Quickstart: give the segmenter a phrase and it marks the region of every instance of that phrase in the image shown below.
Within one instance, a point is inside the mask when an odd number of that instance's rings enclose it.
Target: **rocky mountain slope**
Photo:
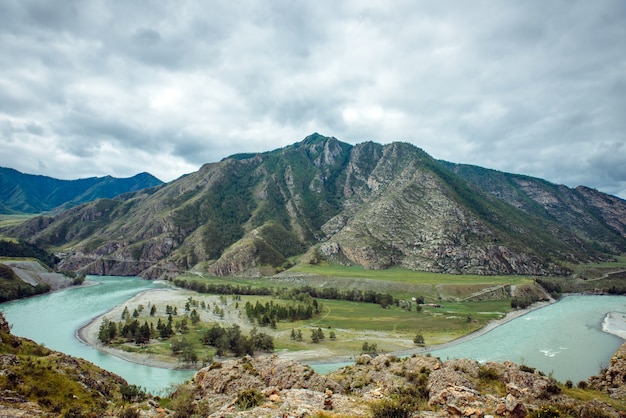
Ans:
[[[144,188],[157,186],[163,183],[155,177],[147,173],[141,173],[129,178],[97,177],[73,180],[61,180],[45,176],[25,174],[13,169],[0,167],[0,214],[32,214],[50,211],[57,211],[101,198],[111,198],[127,192],[136,191]]]
[[[289,257],[306,252],[301,262],[315,263],[322,259],[374,269],[398,266],[413,269],[452,273],[545,275],[567,273],[566,263],[601,259],[626,251],[626,201],[585,188],[572,189],[519,175],[515,183],[488,170],[468,176],[465,171],[435,160],[419,148],[406,143],[379,144],[368,142],[353,146],[315,133],[298,143],[266,153],[234,155],[163,186],[75,207],[53,217],[37,217],[17,227],[4,229],[3,234],[24,238],[45,247],[61,249],[62,268],[94,274],[139,275],[150,277],[174,275],[194,267],[216,275],[269,274],[289,266]]]

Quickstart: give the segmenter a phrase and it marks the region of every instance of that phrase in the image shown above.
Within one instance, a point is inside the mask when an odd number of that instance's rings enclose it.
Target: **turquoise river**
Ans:
[[[570,380],[577,382],[597,373],[603,367],[607,366],[612,355],[623,342],[621,338],[601,331],[601,325],[608,312],[626,312],[626,297],[611,296],[574,295],[565,297],[561,301],[529,313],[502,325],[481,336],[445,349],[432,351],[432,355],[445,359],[462,357],[485,361],[493,360],[498,361],[510,360],[540,369],[561,381]],[[12,325],[12,333],[44,344],[50,348],[89,360],[103,368],[123,376],[129,383],[139,385],[156,394],[163,394],[170,386],[191,378],[194,372],[187,370],[172,370],[139,365],[99,351],[83,343],[75,337],[78,328],[117,305],[144,291],[164,286],[138,278],[120,277],[88,277],[97,285],[82,286],[0,305],[0,309]],[[346,362],[313,366],[321,373],[340,367]]]

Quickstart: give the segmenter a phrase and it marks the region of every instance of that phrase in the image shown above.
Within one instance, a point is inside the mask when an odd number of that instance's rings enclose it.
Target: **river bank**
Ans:
[[[169,289],[155,289],[143,291],[127,301],[94,318],[87,323],[81,326],[76,332],[76,336],[81,342],[98,350],[130,362],[147,366],[154,367],[177,370],[184,370],[189,368],[182,367],[180,363],[174,358],[169,356],[140,353],[136,353],[115,348],[103,344],[99,341],[98,336],[101,323],[105,318],[109,319],[114,317],[121,318],[124,308],[129,305],[152,304],[168,302],[179,299],[187,293],[180,290],[168,288]]]
[[[626,314],[621,312],[609,312],[603,321],[602,326],[603,331],[617,336],[625,340],[626,340]]]
[[[172,288],[148,290],[140,293],[124,303],[118,305],[80,327],[76,332],[77,338],[82,342],[96,349],[118,357],[130,362],[153,367],[172,369],[187,369],[175,358],[171,356],[131,352],[102,344],[98,339],[99,328],[104,318],[119,321],[126,306],[132,307],[142,305],[149,308],[152,304],[159,306],[169,305],[176,306],[181,313],[189,297],[197,294],[187,290]],[[538,302],[527,308],[522,310],[511,311],[501,318],[490,322],[483,327],[469,334],[445,343],[414,348],[389,353],[400,356],[415,354],[421,354],[440,349],[451,347],[479,337],[502,325],[533,311],[544,307],[554,302],[553,300],[548,302]],[[279,351],[274,354],[282,358],[316,365],[333,363],[350,362],[355,360],[354,356],[342,355],[322,346],[312,350],[290,351]],[[227,314],[224,322],[239,325],[243,331],[249,332],[252,328],[251,324],[234,314]],[[202,321],[215,321],[214,317],[209,314],[201,312]],[[216,302],[220,296],[214,296]]]

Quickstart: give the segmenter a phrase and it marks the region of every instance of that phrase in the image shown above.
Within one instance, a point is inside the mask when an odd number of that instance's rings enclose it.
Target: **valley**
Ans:
[[[615,337],[598,330],[605,314],[626,311],[621,298],[610,299],[610,311],[600,313],[571,307],[572,296],[551,305],[563,295],[580,294],[604,308],[592,295],[626,295],[626,201],[582,186],[572,189],[529,177],[439,161],[408,143],[350,145],[316,133],[293,145],[260,154],[237,154],[168,183],[102,198],[88,192],[49,213],[8,215],[0,218],[0,232],[5,250],[2,287],[12,292],[8,299],[21,298],[41,284],[23,266],[34,266],[33,252],[48,260],[39,275],[74,274],[78,286],[85,275],[104,276],[101,284],[58,291],[41,298],[50,304],[42,312],[55,312],[48,325],[38,312],[21,311],[22,318],[13,318],[22,330],[48,333],[66,322],[65,336],[46,335],[52,342],[102,362],[130,378],[139,377],[162,392],[163,382],[152,377],[157,374],[180,382],[205,365],[204,374],[231,358],[280,359],[331,368],[368,358],[395,358],[433,352],[458,359],[457,348],[479,361],[485,355],[524,363],[516,344],[525,338],[514,330],[525,330],[528,356],[548,368],[557,361],[541,363],[547,357],[560,356],[558,371],[569,370],[577,360],[560,353],[600,359],[589,368],[576,365],[577,378],[587,379],[614,351]],[[561,331],[577,335],[578,347],[566,347],[570,342],[552,341]],[[91,306],[74,305],[73,292],[86,296]],[[551,343],[538,348],[534,336]],[[550,315],[560,314],[567,311],[555,324]],[[589,325],[579,311],[596,320]],[[113,293],[107,296],[97,288],[101,285]],[[593,343],[581,343],[593,331]],[[76,348],[75,331],[83,344]],[[531,327],[539,317],[543,325]]]
[[[512,309],[513,299],[531,297],[534,302],[552,299],[530,277],[522,276],[489,277],[466,275],[451,276],[396,269],[374,272],[360,268],[325,265],[314,267],[296,268],[273,277],[251,278],[202,277],[196,274],[183,275],[172,281],[178,288],[143,292],[93,321],[78,333],[84,340],[101,349],[141,363],[174,368],[197,367],[212,360],[216,355],[216,349],[202,344],[202,336],[213,326],[231,327],[235,324],[246,335],[254,329],[273,337],[275,351],[282,357],[309,362],[352,361],[363,352],[380,353],[423,351],[453,341],[482,329],[486,330],[526,311]],[[278,306],[295,306],[296,295],[309,291],[316,294],[314,289],[325,290],[315,299],[321,311],[312,318],[304,320],[280,320],[264,323],[246,316],[246,305],[271,303]],[[136,320],[141,324],[147,323],[153,330],[149,344],[137,344],[118,339],[105,345],[98,341],[98,332],[103,320],[114,322],[118,327]],[[171,351],[172,342],[183,339],[191,345],[196,361],[186,362]],[[174,336],[159,339],[154,329],[159,322],[164,323],[169,319],[166,311],[177,313],[172,316]],[[375,301],[376,295],[390,295],[392,302],[383,306]],[[312,332],[321,329],[325,337],[321,341],[312,342]],[[200,320],[194,324],[189,316],[195,311]],[[358,301],[370,297],[371,302]],[[184,321],[185,331],[180,330]]]

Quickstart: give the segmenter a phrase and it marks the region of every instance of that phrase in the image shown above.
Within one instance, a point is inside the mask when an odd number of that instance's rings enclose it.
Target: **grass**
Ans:
[[[324,351],[332,356],[349,356],[358,355],[364,342],[376,343],[380,351],[389,352],[414,348],[413,339],[418,333],[423,336],[427,345],[434,345],[448,342],[479,329],[492,320],[501,318],[511,310],[511,297],[501,295],[500,299],[481,301],[460,301],[482,289],[500,285],[531,286],[535,280],[528,276],[502,276],[448,275],[424,272],[416,272],[398,268],[386,270],[366,270],[360,267],[326,265],[308,266],[296,266],[281,276],[248,278],[205,277],[190,273],[181,277],[187,280],[217,284],[279,289],[305,286],[320,287],[324,286],[345,289],[375,290],[392,294],[395,298],[410,301],[412,296],[424,296],[426,302],[439,304],[443,307],[423,306],[419,312],[416,304],[412,302],[410,311],[394,305],[386,309],[376,304],[337,300],[318,299],[322,306],[322,314],[310,320],[293,322],[279,322],[275,330],[268,328],[259,328],[260,331],[272,335],[277,350],[300,351]],[[185,336],[186,340],[192,343],[200,359],[214,355],[214,348],[202,346],[199,340],[204,330],[216,323],[224,327],[232,325],[227,319],[239,316],[248,329],[241,329],[246,335],[252,326],[247,320],[244,309],[246,302],[263,304],[270,300],[280,303],[288,303],[271,296],[241,296],[236,309],[232,296],[226,296],[218,304],[229,312],[224,320],[207,321],[207,315],[197,327],[190,326],[190,330]],[[162,341],[138,350],[151,353],[169,355],[171,341]],[[214,295],[192,293],[198,302],[205,300],[210,307],[219,298]],[[311,330],[322,329],[326,338],[318,344],[311,342]],[[302,332],[302,341],[295,341],[290,338],[292,329]],[[137,350],[132,344],[126,344],[124,349]],[[179,319],[185,312],[178,306]],[[337,338],[330,340],[331,330]],[[157,317],[148,319],[156,324]],[[164,307],[159,307],[159,313],[164,312]],[[625,256],[619,262],[626,262]]]
[[[119,390],[120,384],[105,371],[84,360],[72,358],[68,356],[55,354],[43,346],[26,339],[21,339],[10,334],[0,333],[0,354],[15,354],[18,360],[5,365],[3,372],[0,376],[0,390],[16,394],[10,396],[22,396],[28,400],[37,403],[39,407],[60,417],[62,412],[79,411],[86,414],[88,410],[95,415],[103,412],[107,406],[107,400],[111,401],[120,400]]]
[[[38,214],[18,214],[14,215],[4,214],[0,214],[0,228],[12,226],[16,226],[33,217],[38,216]]]
[[[414,302],[410,311],[393,305],[385,310],[378,304],[318,299],[322,306],[322,313],[313,319],[293,322],[288,321],[278,322],[276,328],[258,327],[259,331],[273,336],[276,350],[299,351],[322,350],[330,356],[341,356],[350,357],[359,355],[364,342],[377,344],[379,351],[389,352],[414,348],[413,338],[418,334],[423,334],[426,344],[437,344],[449,341],[469,333],[483,326],[489,321],[500,317],[510,310],[510,300],[475,302],[445,302],[441,308],[424,306],[419,313]],[[172,338],[179,339],[183,337],[190,343],[201,361],[215,355],[215,349],[201,344],[200,340],[205,330],[217,323],[223,327],[232,326],[232,318],[240,318],[243,334],[247,335],[253,326],[246,317],[245,310],[246,302],[263,304],[271,300],[278,304],[286,304],[290,301],[276,300],[269,296],[242,296],[237,302],[230,296],[200,295],[186,290],[178,303],[178,316],[174,316],[174,324],[184,317],[184,300],[190,294],[199,305],[204,301],[207,308],[196,307],[204,319],[196,326],[189,324],[189,331],[183,334],[178,333]],[[166,356],[177,362],[171,351],[171,340],[152,339],[150,345],[138,346],[133,343],[117,344],[113,347],[130,352]],[[165,304],[175,305],[173,299],[157,303],[157,316],[149,317],[147,307],[137,319],[141,325],[145,321],[156,325],[159,318],[166,322]],[[311,342],[311,332],[319,328],[323,330],[326,339],[319,343]],[[227,312],[224,321],[212,312],[216,304]],[[291,329],[301,331],[302,341],[291,340]],[[137,306],[127,305],[131,313]],[[121,320],[118,316],[109,318],[115,321]],[[336,335],[335,339],[330,338],[332,332]]]
[[[206,277],[190,273],[180,277],[188,280],[207,283],[279,289],[305,286],[318,287],[334,287],[341,290],[347,289],[372,290],[389,293],[395,298],[410,301],[412,297],[423,296],[426,303],[442,304],[441,309],[424,305],[418,313],[416,303],[411,303],[411,311],[393,305],[387,310],[376,304],[337,300],[319,300],[323,306],[322,315],[311,320],[294,322],[279,322],[273,334],[277,350],[299,351],[320,348],[332,351],[336,355],[350,355],[359,354],[363,342],[376,343],[380,350],[389,351],[404,350],[415,347],[413,340],[418,333],[423,335],[427,346],[447,342],[477,330],[492,320],[501,318],[511,310],[511,300],[508,296],[501,299],[477,302],[459,300],[485,289],[498,285],[510,285],[525,286],[533,283],[533,278],[528,276],[500,276],[454,275],[419,272],[398,268],[383,270],[367,270],[360,267],[349,267],[333,265],[300,265],[279,276],[246,278]],[[264,303],[275,298],[268,296],[242,296],[239,306],[241,310],[247,301]],[[327,337],[319,344],[311,344],[311,330],[321,328]],[[298,342],[290,339],[291,328],[302,331],[303,342]],[[336,340],[329,340],[331,330],[336,336]],[[241,316],[245,319],[245,314],[242,310]]]
[[[338,289],[358,289],[364,291],[370,290],[388,293],[399,299],[410,299],[411,297],[422,296],[429,302],[437,302],[441,300],[453,300],[466,297],[483,289],[498,285],[517,285],[532,284],[534,279],[529,276],[491,276],[469,275],[455,275],[413,271],[400,268],[394,268],[383,270],[368,270],[361,267],[351,266],[325,265],[299,265],[292,268],[280,276],[247,278],[232,278],[205,276],[189,273],[179,277],[187,280],[219,284],[227,284],[241,286],[250,286],[254,288],[292,288],[306,285],[316,287],[334,287]]]
[[[400,268],[393,268],[382,270],[369,270],[359,266],[351,266],[325,265],[321,264],[319,265],[298,265],[289,270],[289,272],[302,273],[338,278],[356,278],[397,283],[420,284],[454,284],[458,285],[469,284],[487,284],[492,285],[505,283],[518,285],[532,281],[532,277],[528,276],[493,276],[471,275],[456,275],[427,272],[414,271]]]
[[[605,403],[618,410],[622,411],[626,410],[626,401],[619,399],[612,398],[609,394],[599,391],[591,389],[582,389],[574,387],[569,388],[562,386],[562,393],[572,398],[585,402],[589,402],[593,400],[597,400],[601,402]]]

